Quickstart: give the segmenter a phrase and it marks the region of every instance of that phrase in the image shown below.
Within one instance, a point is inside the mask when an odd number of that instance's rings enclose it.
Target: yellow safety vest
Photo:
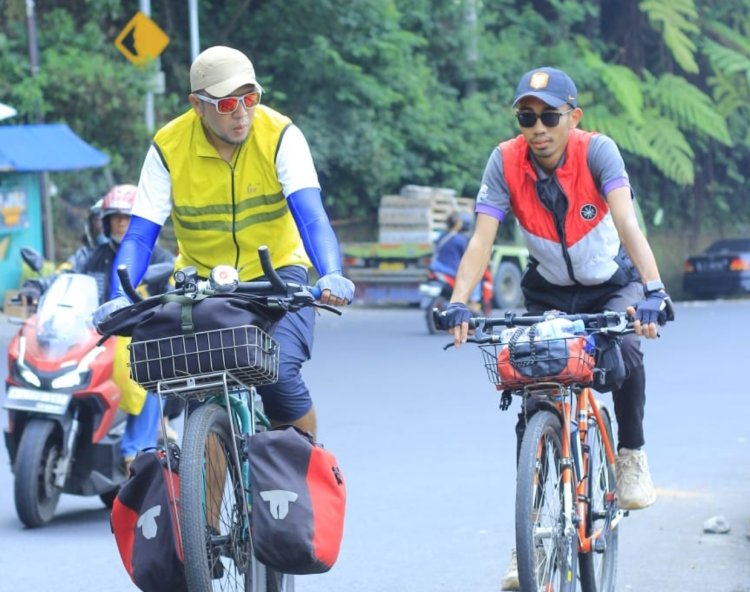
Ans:
[[[261,104],[256,109],[249,137],[236,151],[233,164],[224,161],[207,139],[200,119],[192,109],[173,120],[157,132],[154,142],[171,177],[173,205],[172,216],[179,253],[175,269],[193,265],[201,276],[206,277],[212,268],[222,263],[236,267],[243,282],[263,275],[257,255],[258,246],[267,245],[275,268],[291,265],[311,266],[298,230],[290,211],[276,172],[275,157],[283,131],[292,123],[290,119]]]

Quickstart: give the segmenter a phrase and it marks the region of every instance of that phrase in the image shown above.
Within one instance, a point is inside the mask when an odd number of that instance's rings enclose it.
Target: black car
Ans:
[[[719,240],[710,245],[702,254],[689,257],[684,263],[683,286],[684,292],[698,298],[712,298],[742,294],[750,294],[750,238],[732,238]]]

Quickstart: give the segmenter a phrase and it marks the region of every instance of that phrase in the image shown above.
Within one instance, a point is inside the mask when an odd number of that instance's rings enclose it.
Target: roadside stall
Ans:
[[[62,172],[104,166],[109,162],[109,156],[81,140],[66,124],[35,124],[31,125],[0,125],[0,302],[6,304],[19,286],[22,267],[20,249],[25,246],[32,247],[41,252],[49,252],[49,239],[52,235],[49,208],[45,207],[46,195],[43,175],[47,172]]]

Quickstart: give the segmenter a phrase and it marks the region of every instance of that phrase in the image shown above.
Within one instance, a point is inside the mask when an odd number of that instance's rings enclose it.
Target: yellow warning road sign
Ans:
[[[144,13],[139,11],[135,15],[123,29],[113,43],[126,58],[136,65],[143,65],[157,58],[169,43],[169,37],[157,24]]]

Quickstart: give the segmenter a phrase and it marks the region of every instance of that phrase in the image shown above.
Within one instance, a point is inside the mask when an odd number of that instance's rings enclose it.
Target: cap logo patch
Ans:
[[[597,208],[592,204],[587,204],[582,206],[580,212],[581,217],[585,220],[590,221],[596,217],[597,213]]]
[[[549,74],[545,72],[535,72],[531,77],[529,82],[529,86],[534,89],[539,89],[546,88],[548,84],[549,80]]]

